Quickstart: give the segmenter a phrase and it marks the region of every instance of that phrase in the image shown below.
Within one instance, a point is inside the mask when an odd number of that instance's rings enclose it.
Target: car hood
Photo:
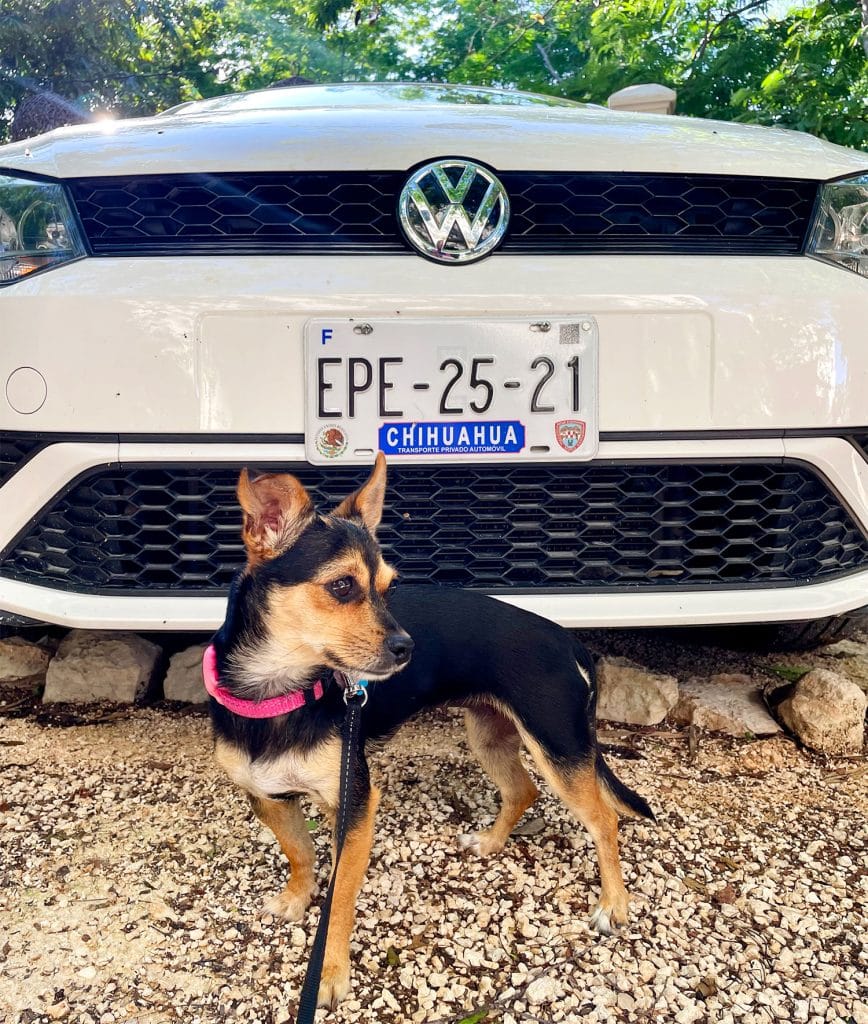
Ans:
[[[176,113],[148,118],[100,122],[63,129],[0,148],[0,167],[62,177],[205,172],[308,170],[402,170],[442,156],[469,157],[499,170],[522,170],[704,173],[826,179],[868,169],[868,155],[791,131],[691,118],[617,112],[590,106],[509,106],[420,104],[375,104],[216,111],[182,107]]]

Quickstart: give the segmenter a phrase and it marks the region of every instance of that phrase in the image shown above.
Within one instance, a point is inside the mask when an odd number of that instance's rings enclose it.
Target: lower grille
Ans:
[[[387,556],[407,584],[428,582],[498,591],[532,588],[559,591],[677,586],[740,586],[808,583],[868,566],[868,541],[825,482],[803,463],[749,461],[682,464],[595,462],[584,464],[399,467],[390,469],[386,511],[379,535]],[[243,561],[235,490],[238,468],[174,466],[94,470],[56,500],[3,557],[1,571],[6,577],[72,590],[221,592]],[[298,466],[269,467],[296,473],[324,511],[335,505],[366,478],[367,470]]]
[[[33,454],[47,443],[33,433],[19,434],[11,432],[4,432],[0,441],[0,487],[4,484]]]

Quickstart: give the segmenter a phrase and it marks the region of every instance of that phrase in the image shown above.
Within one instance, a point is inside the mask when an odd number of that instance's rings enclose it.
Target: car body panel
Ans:
[[[495,107],[432,105],[419,108],[391,104],[362,110],[323,107],[177,115],[75,126],[0,148],[0,167],[61,178],[134,174],[300,170],[404,170],[443,156],[466,156],[499,170],[628,171],[760,175],[822,180],[866,170],[868,160],[861,154],[799,133],[701,119],[618,112],[592,107]],[[420,138],[420,108],[425,118]]]
[[[611,257],[499,257],[458,271],[410,257],[210,257],[83,260],[21,282],[2,294],[0,383],[20,366],[33,366],[47,381],[47,399],[37,412],[22,414],[0,404],[0,427],[12,430],[131,432],[301,433],[304,425],[303,328],[309,317],[497,317],[593,314],[600,330],[600,422],[602,431],[778,429],[858,426],[868,420],[868,345],[863,344],[868,308],[868,281],[816,260],[795,258]]]

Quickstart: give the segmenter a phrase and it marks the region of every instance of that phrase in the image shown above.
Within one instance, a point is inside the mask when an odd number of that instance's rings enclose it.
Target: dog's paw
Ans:
[[[612,936],[617,934],[618,930],[617,925],[613,923],[610,913],[602,907],[598,905],[592,914],[589,921],[589,925],[591,929],[602,935]]]
[[[487,830],[468,834],[459,834],[458,839],[459,848],[480,857],[486,857],[499,852],[503,849],[505,843],[496,839]]]
[[[599,902],[589,919],[589,926],[600,935],[613,936],[619,934],[619,926],[626,924],[628,920],[626,898],[611,906],[605,906]]]
[[[350,991],[350,973],[349,962],[336,965],[326,963],[323,968],[318,995],[318,1006],[334,1010],[340,1002],[346,998]]]
[[[289,921],[297,922],[302,920],[308,908],[315,890],[315,885],[300,890],[289,887],[267,900],[262,908],[260,917],[269,915]]]

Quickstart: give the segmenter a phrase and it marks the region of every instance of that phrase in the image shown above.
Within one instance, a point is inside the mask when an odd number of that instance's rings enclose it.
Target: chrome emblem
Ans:
[[[508,196],[502,184],[492,172],[473,162],[457,159],[444,159],[426,165],[415,172],[404,185],[399,200],[399,217],[406,239],[423,255],[443,263],[470,263],[488,254],[501,242],[508,224],[510,209]]]

